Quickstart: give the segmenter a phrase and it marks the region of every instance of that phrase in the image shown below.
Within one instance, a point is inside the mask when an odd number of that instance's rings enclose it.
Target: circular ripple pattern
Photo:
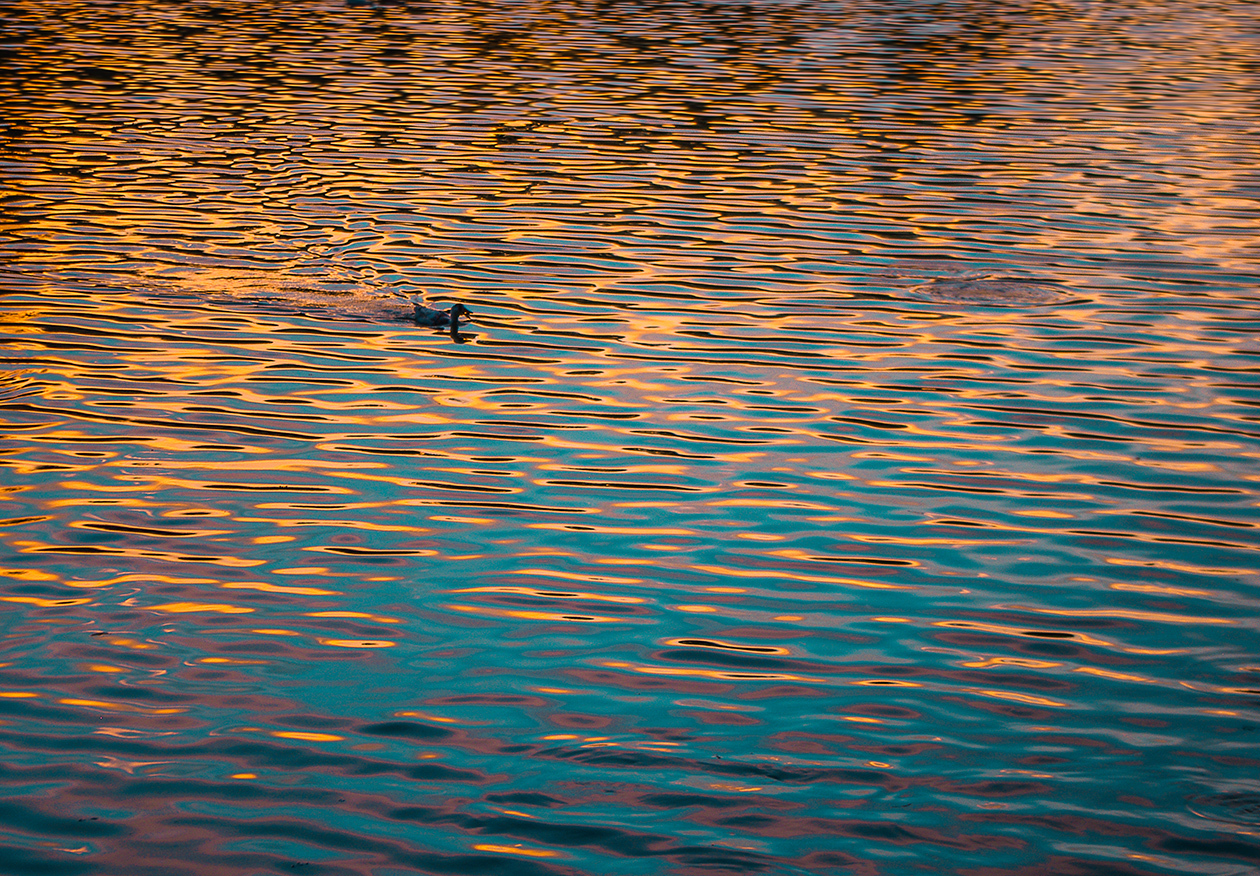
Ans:
[[[1042,282],[1012,278],[981,278],[972,280],[958,279],[945,279],[935,280],[911,290],[910,295],[929,301],[990,305],[1042,305],[1063,301],[1066,297],[1061,287]]]

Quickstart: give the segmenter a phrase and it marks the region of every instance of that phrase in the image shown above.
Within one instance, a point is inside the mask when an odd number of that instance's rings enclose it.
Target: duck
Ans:
[[[428,307],[415,298],[410,298],[414,308],[414,318],[418,325],[437,327],[449,327],[451,337],[457,336],[460,317],[472,318],[472,312],[462,303],[455,303],[450,308],[445,310]]]

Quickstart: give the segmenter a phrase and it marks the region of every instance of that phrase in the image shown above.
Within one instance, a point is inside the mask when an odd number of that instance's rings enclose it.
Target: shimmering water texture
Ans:
[[[453,2],[380,5],[24,0],[6,5],[3,292],[7,366],[1,386],[0,873],[153,876],[504,874],[531,876],[1255,874],[1260,871],[1260,568],[1256,61],[1260,53],[1252,2]],[[409,295],[476,314],[457,339],[410,321]]]

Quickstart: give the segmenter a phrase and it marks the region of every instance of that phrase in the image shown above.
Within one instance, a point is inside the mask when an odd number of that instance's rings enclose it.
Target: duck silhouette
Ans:
[[[427,306],[414,297],[409,299],[414,308],[414,320],[419,325],[437,327],[448,327],[452,338],[456,338],[459,327],[459,321],[461,317],[471,318],[472,312],[462,303],[455,303],[448,309],[438,309]]]

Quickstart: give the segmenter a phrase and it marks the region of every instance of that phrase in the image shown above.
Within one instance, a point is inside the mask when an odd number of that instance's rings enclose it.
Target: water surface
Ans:
[[[5,207],[0,316],[4,322],[0,618],[0,869],[13,874],[863,874],[1250,874],[1260,867],[1260,773],[1258,269],[1254,10],[1246,2],[1064,3],[148,3],[13,3],[4,58]],[[477,314],[459,340],[409,321],[410,295]]]

